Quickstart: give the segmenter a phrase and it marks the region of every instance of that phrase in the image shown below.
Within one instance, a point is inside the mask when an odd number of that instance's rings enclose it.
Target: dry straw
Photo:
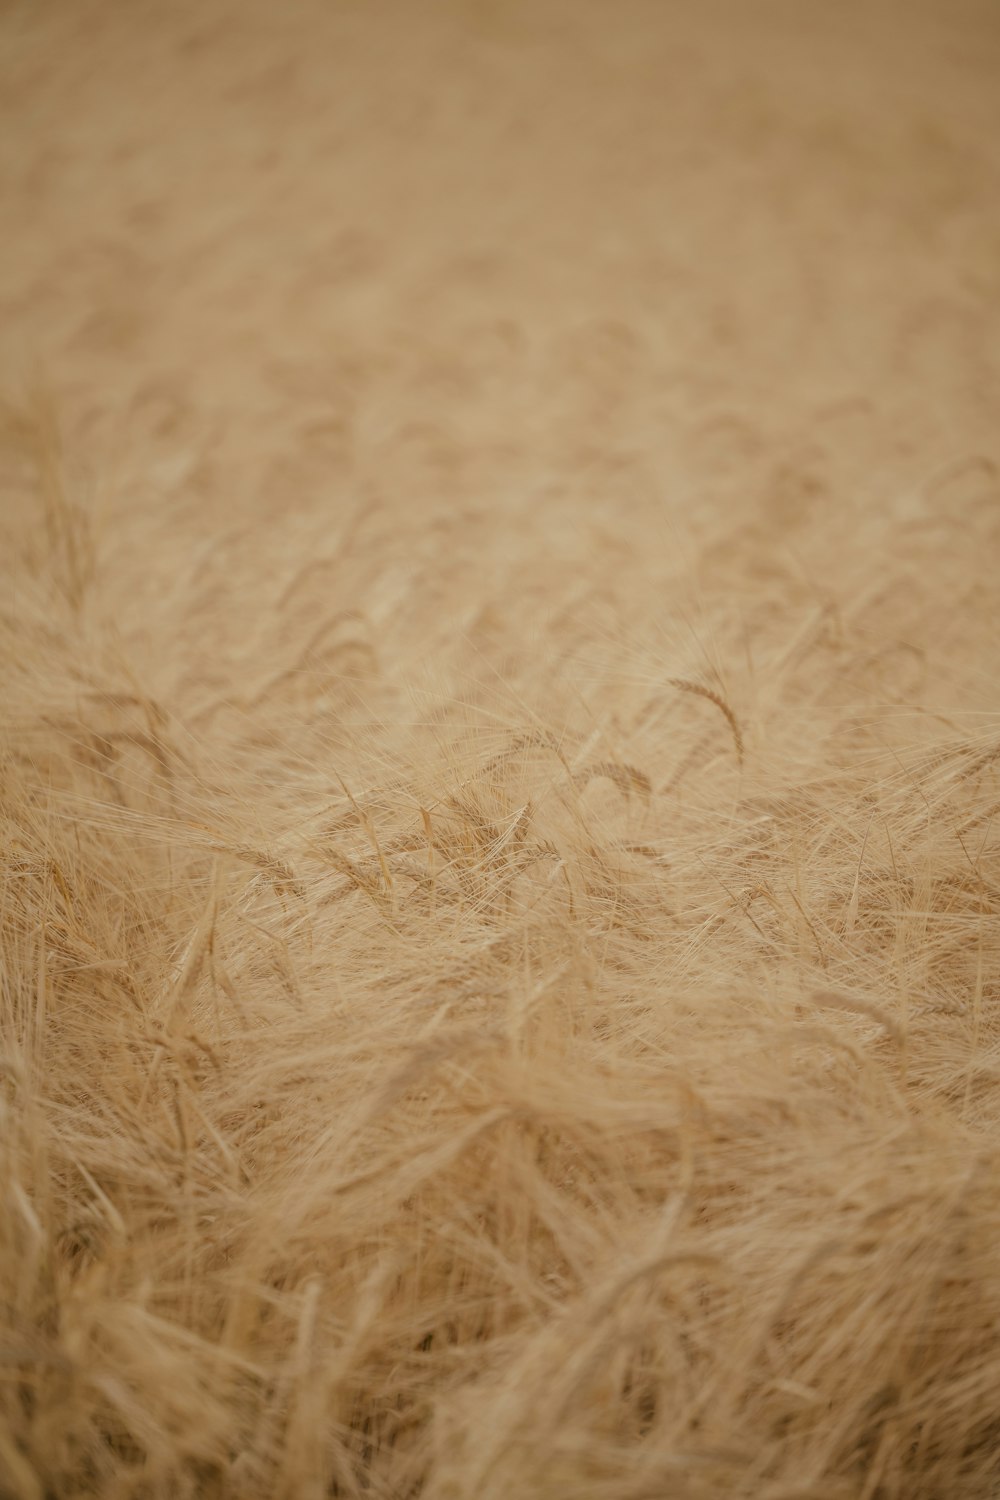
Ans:
[[[852,7],[557,4],[96,3],[0,6],[0,140],[4,152],[0,468],[0,1498],[32,1500],[979,1500],[1000,1493],[1000,565],[996,26],[974,0]],[[38,353],[44,398],[21,400],[17,373]]]

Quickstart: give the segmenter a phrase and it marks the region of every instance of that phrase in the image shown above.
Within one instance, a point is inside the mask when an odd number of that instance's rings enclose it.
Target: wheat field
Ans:
[[[3,1500],[734,1500],[979,1500],[1000,1490],[1000,12],[985,0],[3,0],[0,24],[0,1487]]]

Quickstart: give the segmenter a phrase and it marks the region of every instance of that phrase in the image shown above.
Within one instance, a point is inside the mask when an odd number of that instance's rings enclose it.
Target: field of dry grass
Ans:
[[[619,0],[3,0],[0,18],[0,1484],[2,1500],[355,1500],[976,1500],[1000,1493],[1000,20],[994,0]]]

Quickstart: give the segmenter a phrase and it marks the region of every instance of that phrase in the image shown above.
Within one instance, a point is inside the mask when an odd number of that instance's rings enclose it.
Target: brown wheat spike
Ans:
[[[735,714],[728,702],[720,693],[704,684],[681,678],[669,678],[669,684],[681,691],[698,696],[714,704],[724,716],[730,728],[739,764],[742,766],[744,758],[744,742],[740,726]]]
[[[575,783],[580,790],[584,789],[590,780],[601,777],[610,780],[627,798],[635,791],[647,799],[652,795],[652,784],[647,774],[635,767],[627,764],[606,761],[594,763],[583,768],[574,778]]]

